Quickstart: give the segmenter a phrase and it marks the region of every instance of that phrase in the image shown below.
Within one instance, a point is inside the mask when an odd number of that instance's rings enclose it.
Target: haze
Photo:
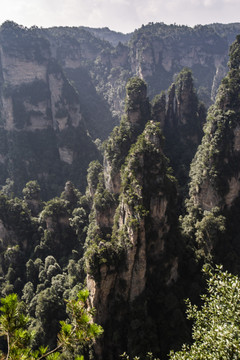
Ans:
[[[163,22],[169,25],[173,23],[192,26],[199,24],[206,24],[218,22],[225,23],[239,22],[240,6],[239,0],[134,0],[35,0],[9,0],[1,5],[0,24],[7,20],[11,20],[28,27],[35,25],[44,27],[59,26],[78,26],[101,27],[108,27],[113,30],[126,33],[131,32],[149,22]]]

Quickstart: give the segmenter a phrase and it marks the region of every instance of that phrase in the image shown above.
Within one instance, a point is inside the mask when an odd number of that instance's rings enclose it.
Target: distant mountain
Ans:
[[[42,131],[48,132],[45,138],[52,136],[51,145],[55,143],[56,158],[50,161],[57,167],[53,174],[59,174],[55,190],[68,178],[77,184],[84,182],[84,174],[82,178],[73,168],[82,168],[76,165],[82,149],[78,150],[73,143],[66,145],[67,136],[61,136],[66,132],[73,131],[74,125],[83,134],[92,149],[87,152],[97,155],[87,131],[93,139],[106,139],[114,125],[118,124],[124,108],[125,88],[128,78],[137,75],[148,83],[149,97],[152,98],[163,90],[167,90],[183,67],[191,69],[198,96],[208,106],[214,99],[220,81],[227,71],[228,49],[230,43],[240,30],[240,24],[214,24],[203,26],[199,25],[192,28],[186,26],[168,25],[161,23],[150,23],[127,35],[112,31],[107,28],[97,29],[82,27],[56,27],[45,29],[35,27],[28,29],[11,22],[6,22],[0,28],[1,64],[1,80],[0,89],[1,95],[2,141],[1,182],[3,186],[7,178],[18,179],[17,192],[24,186],[25,180],[38,179],[44,189],[49,170],[39,172],[33,165],[29,166],[39,149],[24,149],[25,156],[16,144],[22,140],[10,140],[14,136],[18,138],[20,134],[31,135],[31,139]],[[85,175],[88,162],[94,157],[84,156]],[[71,94],[69,98],[64,98],[63,92],[67,90]],[[30,144],[32,140],[25,140],[24,144]],[[50,136],[50,127],[54,134]]]
[[[167,359],[170,349],[179,349],[183,342],[190,342],[191,324],[185,320],[185,298],[201,305],[200,293],[205,290],[205,279],[201,270],[203,266],[209,269],[217,263],[222,263],[226,269],[240,275],[240,47],[240,24],[215,24],[193,27],[150,23],[127,35],[116,33],[108,29],[89,29],[81,27],[25,28],[12,22],[4,22],[0,30],[0,297],[16,292],[23,302],[35,335],[32,345],[35,349],[42,341],[52,349],[57,342],[58,321],[66,318],[65,301],[74,298],[82,287],[87,286],[90,292],[88,307],[96,306],[95,320],[104,327],[104,334],[90,351],[89,357],[98,360],[115,360],[126,350],[130,357],[144,356],[151,351],[162,359]],[[71,354],[65,354],[67,359],[79,355],[79,349],[74,346]],[[208,110],[199,99],[212,106]],[[66,325],[65,332],[71,333],[71,326]],[[0,348],[5,352],[4,342],[0,341]]]
[[[204,129],[204,135],[192,163],[190,173],[189,199],[187,201],[187,215],[184,217],[182,226],[186,236],[191,239],[196,252],[197,256],[205,261],[213,260],[214,262],[223,264],[233,272],[239,273],[240,269],[239,222],[239,218],[240,206],[239,202],[240,180],[240,102],[239,98],[240,80],[240,35],[232,45],[230,49],[229,71],[227,75],[223,80],[219,89],[214,106],[209,110],[206,123]]]
[[[124,34],[123,33],[110,30],[108,27],[103,28],[99,28],[81,27],[84,29],[88,31],[98,38],[105,40],[109,42],[114,46],[117,46],[119,42],[123,43],[123,44],[127,43],[130,39],[132,35],[132,33]]]
[[[228,48],[240,30],[240,23],[224,25],[225,24],[198,25],[193,28],[185,26],[169,25],[162,23],[150,23],[136,30],[131,34],[124,35],[107,29],[91,29],[82,27],[76,28],[52,28],[41,31],[41,35],[46,34],[51,41],[52,46],[55,50],[59,61],[79,90],[81,89],[82,77],[77,74],[81,71],[88,75],[99,96],[104,98],[113,116],[117,119],[123,110],[124,90],[128,78],[136,75],[147,81],[149,88],[149,94],[151,98],[161,91],[168,89],[177,73],[186,67],[192,70],[199,98],[209,105],[213,102],[220,82],[227,71],[228,53]]]
[[[84,191],[86,172],[89,161],[99,157],[98,151],[87,131],[81,111],[78,93],[66,77],[56,60],[52,58],[49,42],[42,37],[37,36],[36,32],[20,27],[12,22],[7,22],[0,28],[0,115],[1,119],[0,130],[1,141],[0,158],[0,184],[4,185],[7,178],[11,179],[14,183],[12,190],[15,194],[21,194],[22,189],[29,180],[37,180],[41,186],[43,198],[48,198],[60,193],[66,181],[70,179]]]

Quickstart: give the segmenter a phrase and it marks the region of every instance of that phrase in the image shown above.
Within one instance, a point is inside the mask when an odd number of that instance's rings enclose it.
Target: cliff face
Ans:
[[[149,83],[151,97],[170,86],[174,75],[180,71],[184,66],[191,68],[196,79],[196,86],[202,98],[206,99],[211,92],[212,86],[214,94],[226,68],[228,46],[233,37],[239,30],[237,24],[231,28],[225,27],[198,26],[193,29],[179,26],[159,24],[149,24],[134,32],[131,36],[131,41],[126,45],[120,43],[114,48],[108,41],[102,40],[94,36],[98,31],[92,31],[82,28],[62,28],[40,29],[34,28],[28,31],[13,23],[7,22],[2,27],[2,65],[4,69],[1,73],[1,79],[4,75],[4,92],[8,91],[10,86],[21,86],[21,83],[28,84],[35,80],[39,82],[47,82],[46,64],[50,57],[54,57],[60,63],[68,77],[75,85],[80,95],[82,110],[88,121],[87,127],[93,136],[104,138],[111,129],[117,116],[122,113],[125,93],[125,85],[129,77],[136,74]],[[5,106],[9,110],[8,127],[12,127],[11,107],[13,106],[11,100],[3,99]],[[32,126],[37,126],[38,121],[32,117]],[[36,108],[35,112],[42,111]],[[223,34],[228,35],[224,39]],[[26,36],[27,31],[30,36]]]
[[[138,135],[140,135],[143,130],[146,123],[151,118],[150,105],[147,96],[147,88],[145,82],[138,78],[132,78],[128,83],[126,89],[126,115],[123,116],[120,126],[114,129],[106,145],[106,148],[104,156],[104,176],[106,189],[116,194],[120,192],[121,181],[120,178],[120,172],[121,166],[124,162],[131,145],[136,141]]]
[[[197,86],[206,88],[208,92],[211,89],[214,78],[216,82],[216,75],[222,67],[226,69],[228,43],[216,33],[213,29],[201,26],[192,29],[185,26],[166,25],[161,24],[149,24],[136,31],[131,40],[131,59],[132,69],[139,76],[145,79],[155,91],[165,89],[169,86],[174,74],[179,72],[184,67],[188,67],[192,70],[197,81]],[[157,78],[161,78],[161,85],[156,83]]]
[[[74,85],[78,92],[80,97],[81,108],[83,112],[84,116],[87,120],[87,127],[90,134],[95,138],[105,139],[116,123],[110,111],[108,102],[106,100],[106,95],[99,91],[99,88],[107,86],[110,91],[112,85],[109,72],[109,62],[108,55],[114,48],[109,42],[99,39],[83,28],[62,28],[41,29],[36,31],[43,37],[48,39],[51,47],[52,55],[62,67],[65,73]],[[109,76],[108,84],[106,84],[106,78]],[[124,52],[123,52],[119,58],[124,57]]]
[[[147,123],[142,133],[138,130],[144,128],[141,108],[148,109],[146,97],[146,87],[140,79],[132,79],[127,86],[126,117],[125,121],[133,133],[137,131],[141,135],[129,137],[128,147],[121,159],[111,158],[108,145],[120,149],[123,143],[116,142],[116,135],[121,127],[114,130],[106,146],[109,166],[105,166],[93,198],[93,206],[86,247],[85,259],[88,273],[87,280],[87,285],[90,291],[90,305],[97,307],[96,321],[104,326],[105,331],[103,339],[96,348],[96,353],[99,359],[105,358],[114,359],[125,350],[134,353],[143,353],[150,344],[155,347],[155,351],[159,353],[165,353],[169,345],[169,340],[161,338],[166,319],[157,326],[152,311],[152,307],[155,300],[154,293],[160,302],[164,303],[178,280],[178,266],[181,255],[180,242],[178,235],[176,214],[172,210],[176,205],[176,195],[175,180],[168,172],[167,160],[162,151],[163,141],[159,124],[152,121]],[[135,330],[139,331],[141,340],[136,341]],[[165,295],[159,300],[158,291],[162,292],[165,288]],[[114,165],[114,177],[109,176]],[[153,345],[153,338],[158,338],[157,344]],[[116,172],[118,176],[116,181]]]
[[[122,43],[112,46],[106,31],[104,37],[104,29],[100,30],[77,28],[56,28],[41,30],[41,35],[46,36],[50,40],[53,53],[57,57],[67,74],[83,97],[83,108],[89,100],[84,94],[84,90],[88,87],[92,98],[97,102],[102,112],[98,112],[98,116],[108,129],[111,130],[111,113],[115,120],[120,117],[124,106],[125,86],[128,79],[132,76],[137,76],[149,83],[149,94],[151,98],[170,86],[176,73],[180,72],[184,66],[191,69],[196,80],[196,87],[200,97],[208,106],[214,100],[220,81],[227,71],[228,51],[229,46],[240,30],[239,24],[211,26],[198,26],[191,28],[186,26],[168,25],[161,23],[150,23],[137,30],[129,36],[127,44],[122,38]],[[96,127],[100,137],[105,137],[98,125],[98,120],[94,113],[98,110],[94,107],[94,111],[88,110],[91,133],[96,137]],[[99,100],[101,96],[106,100],[105,105]],[[115,35],[120,39],[119,34]]]
[[[29,179],[37,179],[42,187],[44,197],[57,193],[68,178],[79,184],[84,180],[88,162],[97,156],[97,151],[91,139],[88,135],[82,117],[78,95],[63,73],[56,61],[51,58],[50,45],[48,41],[36,36],[33,31],[21,28],[11,23],[7,23],[1,27],[0,50],[1,78],[1,136],[4,140],[1,149],[1,184],[3,185],[7,177],[15,181],[15,190],[18,194]],[[77,146],[79,142],[86,147],[84,151]],[[73,168],[79,167],[80,172],[73,174]]]
[[[217,27],[198,27],[192,28],[160,24],[149,24],[134,32],[129,43],[124,45],[120,43],[115,47],[107,41],[95,37],[94,33],[82,28],[25,29],[13,23],[7,22],[1,26],[0,66],[1,96],[0,102],[1,112],[1,138],[0,165],[1,169],[0,184],[4,184],[6,178],[19,179],[19,183],[15,190],[18,194],[28,180],[37,179],[40,183],[44,198],[59,192],[68,177],[78,186],[84,187],[86,168],[89,161],[97,157],[97,152],[86,132],[83,121],[84,116],[88,132],[95,138],[106,138],[123,109],[125,85],[130,75],[137,74],[148,81],[151,97],[162,90],[168,88],[174,75],[186,65],[192,69],[200,96],[205,99],[209,96],[213,83],[214,93],[226,67],[228,43],[238,28],[237,24],[231,28]],[[169,94],[166,115],[162,109],[157,119],[164,125],[166,140],[166,152],[169,157],[173,158],[167,149],[172,148],[172,144],[168,144],[168,138],[172,140],[179,131],[182,139],[186,136],[186,141],[189,152],[186,162],[190,162],[199,140],[199,133],[186,134],[184,128],[191,117],[201,117],[199,107],[193,116],[188,111],[188,105],[196,102],[191,88],[175,84],[176,91],[172,88]],[[139,121],[136,117],[139,109],[132,109],[127,116],[131,117],[131,123]],[[49,170],[50,165],[56,175],[54,182]],[[120,181],[117,174],[115,183],[119,192]],[[79,95],[68,81],[66,76],[74,83]],[[37,155],[40,159],[37,164],[34,159]],[[187,175],[180,175],[185,182]],[[42,165],[41,170],[37,167],[40,161]],[[81,143],[81,152],[77,146]],[[82,169],[79,175],[76,169]],[[50,184],[51,190],[46,190]]]
[[[85,281],[90,291],[89,306],[96,306],[95,320],[104,327],[104,336],[95,346],[96,359],[115,360],[125,351],[131,356],[144,356],[149,351],[164,360],[171,349],[177,348],[188,339],[189,329],[185,321],[183,298],[196,299],[202,284],[201,268],[203,263],[221,262],[231,271],[240,273],[239,202],[240,180],[240,38],[231,46],[229,72],[222,82],[214,106],[209,110],[202,140],[202,127],[205,117],[205,110],[198,100],[191,70],[184,68],[172,81],[172,77],[184,64],[191,67],[198,86],[206,86],[208,95],[213,81],[215,88],[225,69],[225,46],[232,36],[227,33],[224,39],[218,26],[191,28],[152,23],[135,32],[129,44],[113,46],[80,28],[28,29],[6,22],[0,30],[0,184],[4,185],[0,194],[0,292],[4,296],[14,291],[26,302],[37,342],[43,340],[53,348],[59,326],[57,321],[66,317],[64,299],[72,298]],[[123,107],[125,81],[133,72],[149,80],[151,96],[172,84],[167,94],[162,92],[149,102],[145,80],[135,77],[128,81],[124,116],[102,147],[104,151],[103,166],[97,161],[91,162],[87,174],[87,189],[84,196],[68,181],[60,197],[42,203],[38,183],[29,179],[38,180],[45,199],[61,191],[66,180],[71,179],[80,189],[84,187],[86,169],[89,161],[99,156],[86,128],[95,137],[105,138],[113,123],[112,112],[116,117]],[[181,220],[182,234],[179,233],[178,215],[181,211],[188,175],[188,168],[199,142],[201,142],[191,166],[190,192],[185,216]],[[27,181],[22,200],[12,197],[13,191],[19,194]],[[166,152],[180,186],[176,185]],[[238,29],[237,25],[230,31],[232,35]],[[74,80],[77,90],[67,78]]]
[[[216,257],[217,261],[224,263],[234,271],[239,268],[238,251],[237,243],[239,239],[236,218],[233,214],[238,214],[239,210],[239,201],[238,201],[240,186],[239,185],[240,172],[239,165],[239,131],[240,105],[238,96],[239,90],[239,57],[240,41],[238,36],[237,39],[230,48],[229,72],[223,80],[218,92],[217,98],[215,104],[209,111],[202,141],[194,159],[191,169],[190,198],[188,206],[189,215],[185,216],[184,225],[185,231],[188,221],[192,222],[193,227],[191,231],[195,232],[198,251],[203,251],[205,257]],[[230,260],[235,252],[236,259],[234,263]],[[225,248],[224,257],[222,249]],[[190,217],[195,216],[195,221]],[[204,235],[206,239],[204,244]]]
[[[180,190],[182,194],[186,191],[186,186],[189,180],[189,172],[190,164],[200,143],[203,133],[202,128],[205,121],[206,113],[204,105],[199,102],[194,86],[192,73],[189,69],[185,68],[177,75],[175,80],[168,89],[167,97],[163,91],[160,95],[156,95],[152,101],[152,117],[155,121],[159,121],[166,141],[165,142],[164,151],[170,160],[170,164],[178,181],[180,186]]]
[[[134,353],[145,349],[135,342],[134,330],[142,331],[142,336],[149,336],[148,331],[154,336],[161,336],[154,329],[154,325],[146,326],[143,321],[151,321],[151,313],[152,299],[148,298],[149,292],[169,287],[178,280],[178,256],[177,252],[178,246],[176,238],[169,237],[176,223],[176,219],[173,220],[170,209],[176,205],[174,201],[175,185],[171,178],[166,174],[166,161],[161,148],[162,138],[158,127],[153,123],[149,123],[143,133],[132,147],[126,159],[124,168],[121,172],[122,186],[118,204],[113,221],[114,224],[110,241],[106,237],[98,243],[100,253],[106,252],[106,262],[100,263],[94,272],[89,268],[90,274],[87,278],[91,305],[99,308],[95,319],[105,327],[104,338],[96,351],[99,358],[106,358],[113,359],[125,349]],[[104,225],[96,219],[98,225],[101,229]],[[138,320],[141,312],[141,317],[143,322]],[[156,274],[162,273],[160,279]],[[115,253],[116,260],[112,261]],[[176,251],[170,252],[174,247]]]

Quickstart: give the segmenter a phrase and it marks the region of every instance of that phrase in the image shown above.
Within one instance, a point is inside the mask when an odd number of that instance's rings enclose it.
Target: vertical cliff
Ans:
[[[1,28],[0,37],[0,47],[1,85],[0,104],[1,118],[0,131],[2,142],[0,153],[0,160],[1,171],[0,182],[3,186],[7,177],[14,181],[14,191],[19,194],[27,181],[32,180],[39,180],[44,198],[54,195],[59,192],[66,180],[70,179],[83,188],[88,162],[98,156],[96,147],[87,133],[81,112],[79,101],[79,95],[66,78],[56,60],[52,59],[50,45],[48,41],[36,35],[35,30],[29,30],[7,21]]]
[[[143,130],[146,123],[151,117],[150,105],[147,96],[147,87],[145,82],[139,78],[136,77],[129,80],[126,87],[126,97],[125,104],[126,114],[123,116],[119,127],[115,127],[106,144],[104,158],[104,178],[106,187],[110,192],[119,193],[121,184],[120,175],[120,169],[131,146],[136,140],[138,135],[140,135]]]
[[[103,339],[95,349],[98,358],[114,359],[125,350],[134,354],[142,354],[150,348],[156,353],[166,355],[174,332],[178,326],[184,326],[179,301],[174,293],[179,277],[179,264],[182,252],[180,238],[178,234],[176,214],[175,210],[177,201],[175,180],[170,174],[168,168],[168,161],[163,152],[163,139],[159,124],[151,121],[144,126],[144,117],[148,114],[149,105],[146,98],[146,87],[142,80],[134,78],[127,84],[126,119],[131,136],[127,136],[123,131],[119,133],[121,126],[114,130],[106,146],[106,156],[110,156],[108,145],[118,150],[113,158],[108,157],[108,166],[102,170],[96,163],[92,165],[92,179],[89,183],[89,190],[93,195],[93,203],[86,245],[85,258],[87,273],[87,285],[90,291],[90,305],[97,307],[96,321],[102,324],[105,330]],[[166,304],[168,296],[176,303],[179,313],[179,321],[174,330],[170,327],[165,328],[167,321],[167,316],[177,316],[170,315],[172,307]],[[118,177],[108,177],[114,165],[118,171]],[[98,184],[93,187],[93,178],[98,179]],[[157,310],[157,302],[161,309]],[[136,330],[139,335],[136,340]],[[118,141],[115,140],[118,133]]]
[[[82,106],[89,118],[89,128],[94,137],[106,138],[101,128],[101,122],[109,131],[116,120],[120,118],[124,108],[125,86],[129,78],[133,76],[138,76],[149,84],[149,95],[151,99],[162,90],[166,90],[171,84],[175,75],[180,72],[183,67],[191,68],[195,79],[197,91],[201,100],[205,101],[208,107],[214,100],[218,87],[222,78],[227,73],[228,48],[239,31],[239,24],[231,24],[227,25],[217,24],[203,26],[199,25],[193,28],[185,26],[169,25],[162,23],[149,23],[134,31],[129,38],[129,43],[120,43],[112,45],[108,37],[103,34],[107,30],[98,31],[91,29],[83,29],[82,27],[41,29],[37,32],[49,39],[54,56],[58,59],[68,76],[74,83],[82,98]],[[95,103],[88,109],[89,100]],[[96,34],[102,32],[102,37]]]
[[[52,56],[57,60],[64,70],[66,75],[74,85],[80,96],[81,109],[87,121],[88,132],[95,138],[106,139],[113,127],[116,123],[113,114],[111,114],[106,97],[99,89],[103,87],[108,87],[108,93],[110,93],[112,88],[112,83],[109,71],[109,62],[108,55],[114,48],[110,43],[99,38],[82,27],[56,27],[48,29],[38,29],[37,33],[48,40],[51,46]],[[114,103],[117,100],[112,97],[110,101]],[[106,77],[109,77],[109,81],[106,85]]]
[[[206,116],[206,111],[204,106],[198,99],[194,85],[191,70],[184,68],[176,77],[175,81],[169,86],[167,97],[163,91],[160,95],[156,95],[152,101],[152,117],[155,121],[159,121],[165,138],[165,144],[164,151],[170,160],[170,164],[178,181],[180,186],[181,194],[184,195],[186,191],[186,186],[189,180],[189,174],[190,164],[196,152],[197,148],[200,143],[203,133],[202,129]]]
[[[208,112],[207,121],[204,130],[204,136],[191,166],[191,170],[190,197],[188,203],[188,213],[183,222],[183,228],[185,233],[192,238],[195,245],[197,254],[209,260],[213,258],[215,261],[223,263],[233,271],[239,271],[239,220],[238,216],[239,212],[239,187],[240,171],[239,166],[240,162],[239,153],[239,129],[240,111],[239,92],[240,74],[239,70],[240,64],[240,40],[239,35],[230,49],[229,72],[222,82],[218,92],[215,104]]]
[[[184,68],[178,75],[175,81],[168,90],[168,98],[166,112],[166,117],[163,130],[166,140],[166,145],[165,149],[166,155],[170,158],[171,164],[181,187],[185,187],[188,181],[188,176],[190,165],[203,135],[202,128],[205,121],[205,108],[199,101],[194,87],[192,74],[191,70]]]

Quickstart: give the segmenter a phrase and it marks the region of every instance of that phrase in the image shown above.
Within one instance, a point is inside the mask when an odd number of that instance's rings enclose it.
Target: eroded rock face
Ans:
[[[202,129],[206,118],[205,107],[199,102],[194,85],[192,74],[190,70],[185,68],[179,73],[174,82],[169,89],[166,104],[165,118],[162,126],[164,135],[166,140],[165,143],[164,153],[168,156],[175,175],[179,182],[180,188],[186,190],[189,179],[189,174],[190,164],[196,152],[198,145],[200,144],[203,133]],[[160,116],[161,112],[154,111],[155,118],[161,119]]]
[[[37,61],[33,62],[20,60],[16,57],[10,72],[8,68],[11,63],[11,56],[8,55],[6,60],[4,51],[2,48],[0,53],[2,66],[3,80],[7,85],[9,89],[2,97],[2,110],[3,118],[6,119],[4,128],[7,130],[16,130],[20,128],[27,131],[43,130],[52,127],[55,131],[67,129],[70,125],[77,128],[82,120],[79,103],[77,100],[77,96],[75,95],[74,103],[69,103],[69,99],[65,98],[66,87],[70,87],[60,69],[54,73],[49,73],[48,67],[49,57],[44,64],[38,64]],[[25,66],[27,69],[25,72]]]
[[[146,81],[150,86],[150,98],[169,88],[176,74],[186,67],[192,69],[202,101],[206,101],[209,106],[214,99],[221,80],[227,71],[228,51],[229,46],[239,32],[239,27],[237,23],[229,29],[224,29],[224,25],[220,25],[218,30],[216,26],[196,26],[195,28],[183,27],[175,25],[155,24],[151,23],[141,28],[128,35],[129,43],[124,45],[120,43],[113,48],[110,43],[106,43],[101,36],[97,36],[98,40],[89,34],[96,34],[95,30],[84,31],[80,28],[71,29],[67,28],[55,29],[55,35],[53,29],[45,29],[41,31],[41,35],[45,35],[50,40],[53,55],[57,58],[79,90],[82,86],[81,70],[88,72],[86,63],[91,65],[91,79],[99,94],[105,98],[112,114],[120,119],[124,106],[125,86],[129,78],[136,75]],[[105,68],[102,72],[102,64]]]
[[[239,176],[233,177],[229,180],[229,191],[225,197],[225,202],[228,208],[231,207],[231,206],[236,198],[239,196],[240,186],[240,174],[237,175]]]
[[[191,167],[190,198],[187,204],[187,209],[188,213],[183,222],[183,230],[190,236],[198,254],[207,262],[210,257],[213,262],[222,264],[231,271],[238,272],[239,266],[239,252],[238,248],[239,240],[239,198],[240,184],[239,180],[240,168],[240,145],[239,116],[240,112],[239,89],[240,74],[239,69],[240,39],[238,35],[235,41],[230,48],[229,72],[222,82],[219,88],[215,103],[209,110],[202,140],[195,156]],[[232,262],[232,258],[236,254],[236,260]]]
[[[2,220],[0,220],[0,238],[2,239],[4,247],[5,246],[9,246],[9,247],[13,246],[17,244],[17,237],[14,231],[7,229],[4,224]]]
[[[106,221],[105,212],[100,217],[100,212],[96,212],[95,222],[101,229],[112,227],[112,242],[116,241],[114,252],[119,252],[117,263],[106,262],[98,265],[98,275],[87,276],[87,283],[90,293],[90,300],[91,306],[97,306],[98,310],[95,320],[105,328],[104,336],[96,348],[96,354],[99,359],[107,358],[114,359],[124,349],[131,348],[131,328],[136,322],[133,315],[136,311],[135,304],[141,302],[144,307],[144,318],[150,316],[151,300],[147,295],[154,282],[158,292],[158,287],[169,287],[178,280],[178,258],[169,253],[169,245],[174,240],[167,239],[171,230],[172,224],[176,224],[169,211],[174,201],[169,195],[169,187],[174,191],[175,186],[166,174],[166,160],[162,152],[162,136],[159,128],[151,121],[134,146],[134,150],[126,157],[124,167],[121,171],[121,187],[118,204],[112,224]],[[124,334],[118,344],[114,343],[111,331],[115,331],[119,317],[126,328]],[[98,245],[100,251],[108,248],[108,240],[104,239]],[[164,276],[155,283],[154,276],[163,270]],[[133,317],[131,324],[124,321],[128,316]]]
[[[235,151],[239,152],[240,150],[240,125],[237,125],[235,129],[234,130],[234,151]]]
[[[105,155],[104,160],[104,176],[105,186],[108,191],[113,193],[115,194],[119,194],[120,192],[121,182],[120,171],[118,171],[114,174],[112,174],[112,167],[111,163],[107,158]]]
[[[30,30],[20,27],[13,23],[6,23],[1,30],[0,43],[0,76],[1,80],[0,93],[0,111],[1,117],[0,132],[5,141],[0,153],[2,166],[0,178],[0,185],[4,185],[6,177],[11,177],[15,181],[14,190],[18,195],[26,183],[31,179],[37,179],[44,190],[43,197],[55,196],[58,191],[59,186],[63,186],[66,180],[73,180],[77,186],[77,180],[69,176],[72,166],[79,166],[80,172],[78,176],[80,183],[85,178],[88,161],[98,157],[96,148],[86,130],[83,120],[80,107],[79,96],[67,79],[61,68],[52,57],[49,42],[36,34],[34,30]],[[55,175],[55,194],[50,190],[49,175],[52,170]],[[37,169],[41,163],[41,174]],[[11,167],[20,169],[12,172]],[[47,176],[41,176],[42,172]],[[83,145],[78,146],[79,142]],[[67,165],[68,169],[64,170]]]
[[[118,288],[115,289],[121,296],[126,303],[128,302],[132,303],[144,290],[146,285],[146,267],[147,263],[146,250],[146,242],[145,221],[143,220],[139,221],[137,230],[130,225],[128,225],[132,219],[132,212],[126,204],[123,203],[119,205],[120,209],[120,213],[119,224],[120,228],[127,226],[127,234],[129,241],[130,245],[127,251],[125,259],[125,267],[122,272],[118,274],[118,282],[122,282],[126,284],[125,290],[120,292]]]
[[[13,56],[7,52],[1,45],[0,47],[0,52],[2,68],[2,72],[5,83],[9,86],[19,86],[19,84],[28,83],[32,83],[34,80],[45,81],[47,80],[47,73],[46,64],[39,64],[37,60],[30,61],[25,58],[19,58],[18,53]]]
[[[220,206],[221,200],[221,198],[210,182],[209,179],[205,179],[201,185],[200,188],[196,189],[196,194],[194,197],[194,205],[199,206],[204,210],[210,211],[212,209],[217,206]]]
[[[59,148],[59,151],[60,159],[64,162],[71,165],[73,161],[73,153],[74,155],[73,151],[65,147],[63,148]]]
[[[139,78],[135,77],[129,80],[126,89],[126,115],[124,119],[120,124],[120,126],[115,128],[115,130],[110,137],[109,143],[111,144],[110,150],[105,151],[103,165],[104,163],[104,179],[107,190],[115,194],[119,194],[121,185],[120,170],[126,156],[131,146],[136,140],[138,135],[140,135],[144,128],[146,123],[151,118],[149,101],[147,97],[147,88],[146,83]]]

